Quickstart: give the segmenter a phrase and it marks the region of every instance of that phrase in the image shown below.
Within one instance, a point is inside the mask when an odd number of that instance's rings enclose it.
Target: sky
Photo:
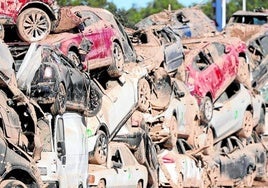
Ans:
[[[149,1],[150,2],[153,0],[107,0],[114,3],[117,7],[118,8],[122,8],[127,9],[131,8],[133,4],[137,7],[139,8],[142,7],[146,7]],[[178,2],[187,7],[193,4],[194,3],[201,3],[206,1],[202,0],[178,0]]]

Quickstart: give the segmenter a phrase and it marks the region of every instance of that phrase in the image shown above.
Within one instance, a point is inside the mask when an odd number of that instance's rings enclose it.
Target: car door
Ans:
[[[16,19],[17,15],[19,12],[19,11],[21,8],[25,3],[25,1],[19,0],[20,1],[12,0],[5,0],[0,2],[0,14],[6,15],[12,17],[14,19]]]
[[[111,178],[108,178],[112,181],[109,186],[112,187],[116,188],[133,187],[133,188],[137,185],[133,186],[133,177],[135,180],[135,177],[132,173],[129,164],[131,160],[131,158],[129,159],[126,158],[125,150],[121,147],[117,145],[116,145],[112,147],[110,147],[111,152],[111,156],[109,158],[110,162],[111,160],[110,164],[112,164],[112,168],[110,174],[112,176],[112,180]]]
[[[226,90],[224,93],[222,93],[214,105],[213,117],[211,121],[211,126],[212,124],[214,131],[215,129],[215,137],[214,142],[215,142],[241,129],[242,125],[242,121],[247,107],[250,103],[251,102],[250,97],[246,89],[240,87],[244,87],[238,83],[232,83]],[[228,121],[228,123],[227,124],[224,122]]]
[[[86,59],[88,68],[91,69],[96,68],[104,65],[101,65],[101,60],[103,59],[104,55],[104,40],[102,32],[101,27],[103,27],[101,20],[98,16],[89,10],[85,10],[81,11],[82,16],[85,20],[84,21],[84,30],[81,35],[91,42],[91,47],[85,58]]]
[[[183,60],[183,49],[181,41],[179,36],[174,33],[171,29],[165,28],[163,29],[162,29],[160,34],[162,43],[164,40],[163,48],[164,46],[164,63],[165,69],[169,72],[175,71],[181,64]]]

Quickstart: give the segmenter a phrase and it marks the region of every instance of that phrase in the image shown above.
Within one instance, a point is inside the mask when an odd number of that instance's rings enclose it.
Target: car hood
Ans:
[[[41,64],[42,60],[41,54],[42,48],[37,45],[37,43],[32,43],[29,48],[26,55],[25,56],[19,69],[16,76],[17,81],[19,89],[26,91],[26,93],[30,93],[31,87],[31,83],[34,77],[36,71],[37,71]]]

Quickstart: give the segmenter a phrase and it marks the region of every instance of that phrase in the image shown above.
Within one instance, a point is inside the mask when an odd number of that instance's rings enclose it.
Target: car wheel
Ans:
[[[143,188],[143,185],[142,180],[139,180],[138,185],[137,183],[137,188]]]
[[[29,42],[33,42],[41,40],[47,37],[51,30],[51,21],[48,15],[43,10],[36,8],[29,8],[20,13],[19,17],[18,15],[17,24],[17,28],[19,37],[23,40]]]
[[[9,187],[12,188],[10,187],[14,188],[12,187],[17,188],[27,188],[27,186],[22,182],[18,180],[12,179],[8,180],[5,180],[1,182],[0,187],[9,188]]]
[[[73,51],[69,51],[67,57],[74,62],[76,67],[78,67],[79,66],[81,62],[77,54],[78,53],[76,53]]]
[[[108,71],[109,76],[114,77],[118,77],[122,75],[124,60],[124,55],[122,50],[120,46],[117,42],[113,42],[113,49],[112,53],[113,57],[112,56],[113,60],[113,63],[109,66],[107,71]]]
[[[50,109],[52,114],[54,115],[59,114],[63,114],[65,112],[66,108],[66,99],[67,101],[66,94],[66,90],[64,85],[62,84],[64,83],[60,83],[58,88],[58,92],[56,96],[55,101],[52,105]]]
[[[99,89],[93,81],[92,80],[90,84],[89,101],[89,111],[88,116],[91,117],[95,115],[100,111],[102,104],[102,95]]]
[[[107,159],[108,149],[108,140],[107,136],[103,131],[99,130],[97,133],[97,138],[93,154],[94,155],[90,157],[89,162],[92,164],[103,164],[105,163]]]
[[[213,145],[214,143],[213,132],[211,128],[208,128],[206,135],[205,146],[207,146],[207,148],[203,150],[203,154],[206,155],[212,154],[213,152]]]
[[[262,107],[260,114],[260,119],[256,128],[255,129],[257,134],[260,135],[264,134],[265,132],[265,113],[263,108]]]
[[[213,104],[211,98],[207,96],[206,96],[201,100],[200,107],[200,114],[201,118],[200,116],[201,122],[202,122],[206,124],[212,119],[213,113]]]
[[[150,86],[147,80],[143,78],[139,80],[138,87],[138,109],[143,112],[147,112],[149,110],[150,104],[151,95],[150,90]]]
[[[253,117],[251,112],[250,111],[246,111],[244,115],[242,126],[242,128],[238,133],[238,137],[243,138],[247,138],[251,136],[253,129]]]
[[[97,188],[106,188],[105,180],[103,179],[101,179],[98,184]]]

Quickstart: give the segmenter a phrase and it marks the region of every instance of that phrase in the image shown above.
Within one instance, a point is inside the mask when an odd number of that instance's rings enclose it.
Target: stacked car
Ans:
[[[167,11],[168,21],[162,20],[156,15],[146,18],[138,24],[139,29],[127,33],[115,16],[106,10],[86,6],[58,7],[55,1],[33,1],[25,3],[12,4],[12,13],[3,12],[5,35],[3,39],[8,44],[0,43],[0,101],[1,123],[0,127],[1,147],[3,153],[0,187],[140,187],[187,187],[252,186],[255,180],[267,181],[267,145],[264,138],[267,131],[265,119],[266,111],[266,104],[259,91],[265,85],[266,33],[246,42],[233,36],[215,34],[211,20],[206,18],[207,34],[194,27],[196,19],[191,19],[193,13],[199,14],[197,9],[190,10]],[[14,30],[19,34],[12,39],[9,34],[14,34]],[[254,59],[254,54],[260,58]]]

